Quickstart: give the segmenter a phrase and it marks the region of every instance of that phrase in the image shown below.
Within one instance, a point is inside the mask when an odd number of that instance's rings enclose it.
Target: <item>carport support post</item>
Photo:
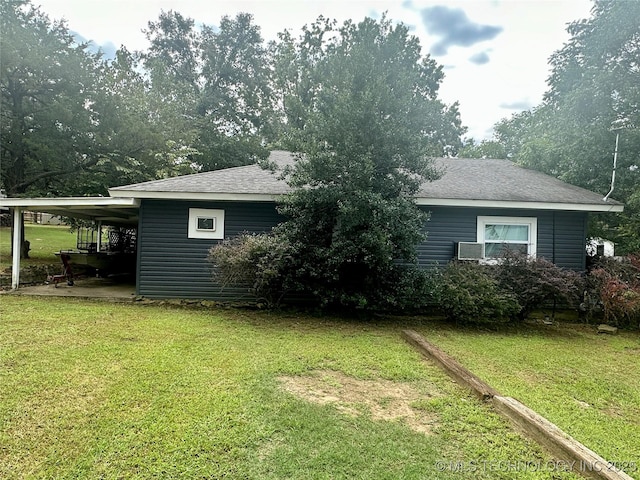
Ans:
[[[21,235],[22,231],[21,227],[22,213],[22,209],[18,207],[15,207],[13,213],[13,246],[12,269],[12,289],[15,290],[19,288],[20,270],[20,264],[21,246],[22,240]]]
[[[98,220],[100,221],[97,221],[97,231],[96,248],[97,252],[101,252],[102,248],[102,221]]]

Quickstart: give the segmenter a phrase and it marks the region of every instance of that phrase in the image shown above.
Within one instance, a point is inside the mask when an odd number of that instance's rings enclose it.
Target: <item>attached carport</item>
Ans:
[[[87,197],[68,197],[64,198],[0,198],[0,207],[9,207],[13,212],[13,226],[20,226],[22,213],[26,210],[48,213],[54,215],[94,221],[99,227],[103,225],[120,226],[132,226],[137,227],[139,214],[140,200],[135,198]],[[13,228],[12,249],[13,253],[12,262],[12,289],[18,289],[20,276],[20,248],[22,241],[22,233],[21,228]]]

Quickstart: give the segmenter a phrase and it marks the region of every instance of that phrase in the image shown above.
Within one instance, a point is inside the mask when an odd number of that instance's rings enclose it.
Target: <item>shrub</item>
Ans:
[[[257,301],[271,307],[279,305],[286,292],[285,284],[284,267],[288,254],[289,247],[281,238],[271,234],[260,234],[244,233],[214,246],[210,249],[208,259],[213,265],[213,279],[223,287],[232,286],[244,286],[250,289],[255,294]]]
[[[631,255],[620,260],[604,257],[600,258],[590,273],[588,294],[591,301],[586,303],[590,306],[588,313],[592,314],[595,305],[601,305],[605,322],[627,328],[640,328],[640,255]]]
[[[584,287],[584,281],[579,273],[561,268],[543,258],[533,258],[518,252],[506,252],[498,265],[494,266],[494,274],[500,287],[504,290],[510,292],[516,297],[521,308],[518,317],[523,320],[534,310],[542,307],[547,302],[557,302],[576,309],[579,305]]]
[[[287,294],[299,296],[308,305],[314,300],[320,307],[347,309],[363,311],[417,311],[428,305],[434,305],[433,290],[433,273],[411,265],[393,264],[386,274],[377,277],[375,286],[366,298],[347,288],[330,290],[328,286],[322,291],[310,290],[298,278],[314,265],[301,265],[296,260],[301,255],[293,255],[294,247],[286,240],[285,236],[276,231],[268,234],[244,233],[214,246],[210,250],[208,259],[213,265],[213,280],[224,288],[229,286],[245,288],[251,291],[256,297],[257,302],[271,308],[279,306]],[[355,276],[356,271],[351,273],[354,282],[363,282],[362,278]],[[333,297],[329,296],[327,292],[333,292]]]
[[[426,308],[433,307],[437,304],[436,294],[439,282],[439,272],[435,269],[426,270],[415,265],[398,265],[386,279],[376,302],[379,309],[396,312],[408,313],[423,312]]]
[[[496,279],[491,276],[487,267],[473,263],[459,262],[455,261],[448,264],[441,275],[437,295],[440,307],[449,319],[461,323],[502,323],[506,322],[520,311],[520,307],[515,296],[511,293],[500,288]]]

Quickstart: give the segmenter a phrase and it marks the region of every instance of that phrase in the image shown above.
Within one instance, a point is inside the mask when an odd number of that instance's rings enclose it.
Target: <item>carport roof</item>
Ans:
[[[0,198],[0,206],[12,208],[18,207],[24,210],[32,210],[47,213],[58,216],[64,216],[88,220],[100,221],[105,224],[137,224],[140,200],[135,198],[91,197],[77,197],[45,198]]]

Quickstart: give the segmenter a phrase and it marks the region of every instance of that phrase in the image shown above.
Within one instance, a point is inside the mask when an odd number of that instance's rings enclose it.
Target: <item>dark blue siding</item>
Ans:
[[[588,217],[587,213],[559,212],[553,213],[555,225],[555,234],[552,240],[555,249],[552,257],[547,257],[559,266],[576,270],[584,270],[586,266],[585,244],[587,235]]]
[[[273,203],[249,202],[245,203],[233,202],[199,202],[152,200],[144,200],[141,204],[138,245],[138,275],[137,288],[138,294],[153,298],[184,298],[226,300],[238,300],[251,297],[246,289],[230,288],[221,288],[212,282],[210,267],[207,257],[209,248],[220,241],[203,239],[190,239],[187,234],[189,208],[225,209],[225,237],[232,237],[243,232],[264,232],[269,230],[281,220]]]
[[[435,264],[444,265],[455,257],[455,246],[457,242],[477,242],[477,216],[537,217],[537,256],[546,258],[561,267],[579,270],[585,269],[585,250],[587,219],[587,212],[556,212],[544,210],[513,210],[459,207],[433,207],[424,209],[430,212],[430,218],[424,229],[427,235],[427,240],[418,246],[418,260],[421,265],[429,266]]]
[[[144,200],[141,207],[138,240],[138,294],[153,298],[187,298],[235,301],[253,298],[247,289],[216,286],[211,280],[210,263],[206,260],[210,247],[218,242],[214,240],[191,239],[187,238],[188,208],[225,209],[225,237],[231,237],[245,231],[254,232],[266,232],[282,220],[273,203],[249,202],[207,202],[183,201]],[[425,209],[432,214],[424,229],[427,234],[427,240],[418,246],[418,261],[422,266],[444,265],[455,257],[455,246],[458,241],[475,242],[477,231],[477,216],[537,217],[537,254],[563,267],[578,270],[585,269],[585,245],[587,214],[582,212],[560,212],[533,210],[514,210],[455,207],[434,207]]]

